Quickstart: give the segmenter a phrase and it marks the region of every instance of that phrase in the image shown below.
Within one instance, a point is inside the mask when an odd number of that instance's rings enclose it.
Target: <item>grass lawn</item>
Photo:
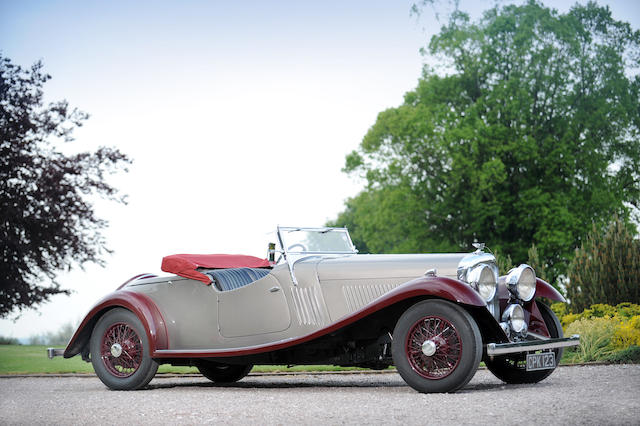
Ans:
[[[27,345],[0,345],[0,374],[32,374],[43,373],[47,374],[68,373],[94,373],[91,363],[84,362],[79,355],[68,359],[57,357],[50,360],[47,356],[47,346]],[[330,371],[361,370],[357,368],[344,368],[326,365],[317,366],[297,366],[289,368],[285,366],[255,366],[252,372],[307,371]],[[158,373],[199,373],[195,367],[177,367],[165,364],[160,366]]]

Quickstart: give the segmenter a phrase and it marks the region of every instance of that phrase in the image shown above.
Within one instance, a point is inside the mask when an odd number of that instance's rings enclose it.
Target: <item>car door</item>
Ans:
[[[277,279],[271,275],[267,275],[260,279],[242,287],[232,290],[218,292],[218,321],[221,336],[229,338],[265,334],[283,331],[290,327],[291,321],[287,301],[283,290]]]

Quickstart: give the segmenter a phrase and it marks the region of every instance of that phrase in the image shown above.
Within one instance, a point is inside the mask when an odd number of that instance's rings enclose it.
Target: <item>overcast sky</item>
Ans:
[[[92,265],[59,276],[63,287],[74,290],[73,296],[57,296],[37,310],[25,311],[17,321],[0,320],[0,335],[22,338],[58,329],[67,322],[76,325],[96,301],[141,271],[159,274],[162,256],[177,253],[240,253],[264,257],[276,225],[319,226],[338,215],[346,198],[357,193],[362,184],[341,172],[346,154],[355,149],[379,112],[402,103],[403,94],[415,87],[424,61],[418,51],[440,27],[429,8],[419,19],[410,15],[411,1],[259,1],[113,2],[0,0],[0,50],[16,64],[27,66],[40,59],[53,78],[44,86],[47,101],[64,99],[92,116],[75,134],[76,140],[67,150],[92,150],[101,145],[116,146],[134,160],[129,173],[116,176],[110,182],[129,195],[127,206],[97,200],[95,209],[111,224],[104,234],[114,254],[106,257],[105,269]],[[640,10],[637,2],[609,1],[615,18],[630,21],[637,30]],[[461,1],[461,7],[476,16],[494,2]],[[547,3],[565,12],[573,2],[557,1]]]

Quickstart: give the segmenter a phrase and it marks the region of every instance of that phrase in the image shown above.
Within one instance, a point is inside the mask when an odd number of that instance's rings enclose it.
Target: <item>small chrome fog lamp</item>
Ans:
[[[514,332],[518,334],[522,334],[526,333],[527,329],[527,324],[525,320],[524,310],[521,305],[516,304],[512,304],[507,307],[502,316],[502,321],[508,323],[510,327]]]
[[[496,292],[497,281],[496,276],[492,268],[485,264],[481,264],[476,266],[467,273],[467,279],[469,284],[478,291],[482,298],[486,301],[490,301],[494,296]]]
[[[510,270],[506,278],[506,283],[507,287],[512,294],[519,299],[525,302],[529,301],[534,297],[536,288],[536,278],[534,270],[528,265],[522,264],[515,268]]]

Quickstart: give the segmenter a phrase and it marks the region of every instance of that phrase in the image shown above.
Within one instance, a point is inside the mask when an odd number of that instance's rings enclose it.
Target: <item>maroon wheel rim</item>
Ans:
[[[108,371],[113,375],[120,378],[125,378],[134,374],[141,365],[143,357],[143,350],[142,341],[135,330],[128,324],[121,322],[112,325],[106,330],[102,338],[101,351],[101,357],[104,364]]]
[[[452,373],[459,364],[462,354],[462,344],[459,334],[451,322],[444,318],[436,316],[428,316],[420,319],[410,328],[406,342],[406,352],[409,363],[414,371],[426,379],[441,379]],[[423,351],[423,343],[430,341],[428,349],[435,350],[430,356]]]

